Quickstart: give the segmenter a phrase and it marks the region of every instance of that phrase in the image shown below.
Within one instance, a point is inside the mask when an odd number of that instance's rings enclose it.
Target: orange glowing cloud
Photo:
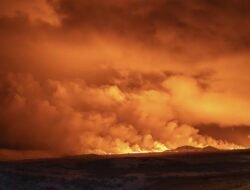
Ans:
[[[10,1],[6,0],[2,0],[1,2],[0,15],[3,17],[10,17],[27,16],[33,23],[41,21],[46,22],[53,25],[58,25],[60,22],[59,18],[56,13],[50,5],[49,7],[48,1],[44,0],[32,0],[34,1],[24,0],[20,1],[16,0],[12,0]]]
[[[233,148],[250,147],[249,135],[250,131],[249,99],[250,91],[248,87],[250,80],[248,76],[250,69],[248,62],[249,42],[250,3],[243,0],[237,1],[170,1],[166,0],[152,1],[121,0],[117,1],[54,0],[15,1],[2,1],[0,12],[0,106],[0,157],[30,157],[34,156],[94,153],[98,154],[161,151],[185,145],[189,145],[201,147],[209,145],[224,149]],[[228,132],[229,128],[235,130],[235,136]],[[219,135],[215,133],[216,129],[222,131]]]

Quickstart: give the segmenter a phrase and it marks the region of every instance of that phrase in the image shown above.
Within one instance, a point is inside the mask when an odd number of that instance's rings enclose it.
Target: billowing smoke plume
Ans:
[[[122,153],[150,151],[161,151],[187,145],[202,147],[209,145],[224,149],[246,147],[250,147],[250,116],[249,63],[250,3],[244,0],[236,1],[221,1],[205,0],[175,1],[163,0],[155,1],[119,0],[101,1],[69,0],[37,0],[31,1],[3,0],[0,10],[0,129],[0,158],[22,158],[89,153]]]
[[[232,144],[214,139],[210,137],[200,135],[198,130],[188,124],[194,123],[209,122],[213,121],[220,123],[224,117],[232,117],[227,121],[233,123],[238,119],[248,122],[248,118],[233,116],[227,111],[221,112],[219,116],[213,109],[215,106],[217,110],[224,109],[228,110],[228,102],[221,100],[220,94],[209,92],[203,92],[194,79],[181,76],[168,77],[162,81],[162,88],[153,88],[137,87],[135,90],[125,86],[121,80],[116,79],[111,85],[88,86],[82,79],[60,80],[48,79],[44,81],[39,81],[31,75],[23,74],[9,74],[2,79],[1,88],[1,104],[2,110],[0,113],[1,131],[1,146],[7,148],[48,150],[54,152],[71,154],[90,153],[123,153],[147,151],[161,151],[174,148],[185,145],[204,147],[209,145],[224,149],[231,148],[237,148],[237,146]],[[235,102],[233,106],[241,106],[241,102]]]

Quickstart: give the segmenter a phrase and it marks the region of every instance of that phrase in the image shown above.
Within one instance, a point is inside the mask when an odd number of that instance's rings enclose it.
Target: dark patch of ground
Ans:
[[[81,190],[106,190],[110,189],[121,190],[250,190],[250,150],[242,150],[240,151],[191,152],[181,153],[164,153],[129,155],[123,155],[101,156],[90,155],[55,159],[33,160],[10,162],[0,162],[0,190]]]

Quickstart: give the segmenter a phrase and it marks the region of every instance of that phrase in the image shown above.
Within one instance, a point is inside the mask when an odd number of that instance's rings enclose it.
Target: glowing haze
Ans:
[[[99,154],[162,151],[186,145],[199,147],[212,146],[223,149],[250,147],[250,76],[249,56],[250,44],[250,2],[246,0],[217,1],[213,0],[178,0],[174,1],[166,0],[153,1],[149,0],[33,0],[1,0],[0,17],[0,106],[0,159],[16,159],[91,153]]]

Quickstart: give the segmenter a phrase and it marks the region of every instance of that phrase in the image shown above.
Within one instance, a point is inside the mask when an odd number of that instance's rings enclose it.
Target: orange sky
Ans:
[[[212,145],[219,148],[250,147],[250,88],[249,66],[250,34],[250,3],[246,0],[219,1],[209,0],[172,1],[168,0],[153,1],[149,0],[85,0],[22,0],[1,0],[0,15],[0,106],[0,158],[14,158],[43,157],[49,155],[80,154],[85,153],[122,153],[146,151],[159,151],[185,145],[200,146]]]

